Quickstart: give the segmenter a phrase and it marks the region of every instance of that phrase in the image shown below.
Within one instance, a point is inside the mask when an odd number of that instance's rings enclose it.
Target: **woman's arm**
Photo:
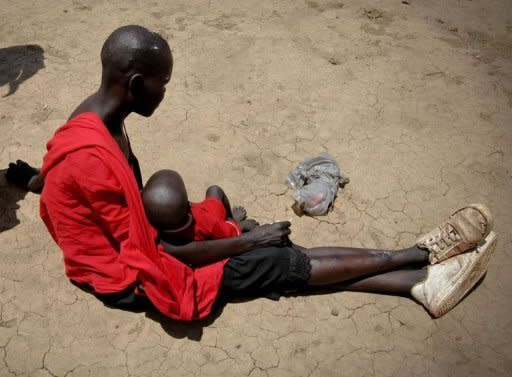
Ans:
[[[288,235],[292,232],[289,228],[291,223],[286,221],[259,226],[251,231],[243,234],[238,237],[215,240],[201,241],[195,241],[182,246],[177,246],[161,241],[165,251],[184,263],[196,266],[208,264],[216,262],[226,258],[232,257],[253,249],[264,247],[282,245],[288,242]]]

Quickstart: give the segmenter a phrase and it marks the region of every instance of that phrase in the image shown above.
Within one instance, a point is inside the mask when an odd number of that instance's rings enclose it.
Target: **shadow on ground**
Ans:
[[[146,317],[159,323],[164,331],[169,335],[175,338],[186,338],[193,341],[201,341],[203,334],[203,328],[207,327],[213,324],[217,318],[221,315],[226,303],[220,303],[215,306],[210,314],[206,319],[198,321],[188,322],[173,320],[165,316],[153,308],[146,310]]]
[[[114,310],[120,310],[135,313],[144,313],[147,318],[160,324],[163,330],[172,337],[180,339],[185,338],[195,341],[201,341],[203,334],[203,328],[212,325],[221,314],[227,304],[226,300],[219,299],[214,305],[209,316],[203,320],[189,321],[184,321],[174,320],[164,315],[151,303],[147,297],[132,294],[134,289],[129,287],[124,291],[117,294],[98,295],[86,284],[77,284],[72,281],[70,282],[84,293],[95,296],[108,308]]]
[[[41,69],[45,67],[44,62],[44,51],[42,47],[38,45],[20,45],[3,48],[0,48],[0,86],[9,85],[9,89],[7,94],[4,97],[10,96],[16,92],[21,83],[32,77]]]
[[[16,212],[19,207],[18,202],[26,196],[27,192],[8,182],[5,178],[6,169],[0,170],[0,232],[11,229],[20,223],[20,222],[16,215]]]
[[[143,300],[129,307],[118,307],[110,305],[104,302],[104,305],[110,309],[115,310],[121,310],[136,313],[144,313],[147,318],[160,324],[163,330],[171,337],[179,339],[186,338],[193,341],[201,341],[203,334],[203,328],[212,325],[215,321],[221,315],[224,308],[227,303],[221,300],[215,304],[209,316],[203,320],[191,321],[184,321],[174,320],[162,314],[147,300]],[[89,290],[86,290],[82,287],[81,289],[87,293],[93,293]],[[75,284],[79,288],[81,287]]]

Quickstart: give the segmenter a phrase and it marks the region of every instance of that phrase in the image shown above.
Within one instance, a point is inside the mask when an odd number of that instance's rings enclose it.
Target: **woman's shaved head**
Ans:
[[[170,63],[172,66],[172,56],[170,48],[166,40],[158,34],[138,25],[129,25],[118,28],[108,37],[103,46],[101,52],[101,59],[104,73],[114,72],[125,73],[131,72],[150,73],[154,65],[160,63]]]
[[[144,116],[150,116],[158,106],[164,97],[166,84],[169,82],[172,71],[173,60],[171,50],[166,40],[158,34],[141,26],[130,25],[118,28],[108,37],[103,46],[101,53],[102,67],[102,87],[114,93],[130,112],[135,112]]]

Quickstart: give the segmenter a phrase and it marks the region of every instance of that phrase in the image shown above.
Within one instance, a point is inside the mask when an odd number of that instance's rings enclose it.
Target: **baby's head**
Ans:
[[[146,184],[143,190],[142,196],[146,214],[151,225],[161,232],[179,233],[190,227],[193,222],[187,192],[182,178],[176,171],[170,170],[160,170],[152,175]]]

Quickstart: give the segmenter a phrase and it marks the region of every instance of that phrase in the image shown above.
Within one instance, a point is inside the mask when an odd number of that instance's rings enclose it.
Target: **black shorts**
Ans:
[[[305,288],[310,277],[311,268],[310,259],[301,251],[292,245],[283,247],[272,247],[256,249],[229,259],[224,268],[224,273],[220,291],[221,297],[228,299],[235,298],[266,297],[277,299],[283,294],[291,294],[299,292]]]

